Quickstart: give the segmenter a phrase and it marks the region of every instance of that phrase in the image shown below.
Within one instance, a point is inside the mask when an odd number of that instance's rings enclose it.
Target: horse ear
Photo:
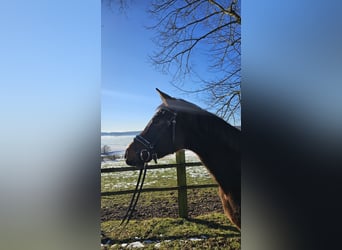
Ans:
[[[168,104],[168,100],[172,100],[176,99],[172,97],[161,91],[157,88],[156,89],[160,96],[163,103],[166,105]]]

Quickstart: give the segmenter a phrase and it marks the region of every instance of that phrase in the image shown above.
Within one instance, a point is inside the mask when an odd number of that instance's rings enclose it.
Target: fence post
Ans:
[[[185,151],[183,150],[179,150],[176,154],[176,163],[182,165],[177,166],[177,186],[179,187],[178,192],[178,198],[179,216],[182,218],[188,218],[187,194],[186,183],[186,178],[185,157]]]

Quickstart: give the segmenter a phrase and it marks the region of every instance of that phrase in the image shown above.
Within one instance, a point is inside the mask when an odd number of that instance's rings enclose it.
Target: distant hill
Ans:
[[[125,132],[101,132],[101,136],[123,136],[136,135],[140,133],[142,131],[127,131]]]
[[[132,136],[137,135],[143,131],[126,131],[124,132],[101,132],[101,136]],[[240,130],[241,130],[241,126],[234,126],[237,128]]]

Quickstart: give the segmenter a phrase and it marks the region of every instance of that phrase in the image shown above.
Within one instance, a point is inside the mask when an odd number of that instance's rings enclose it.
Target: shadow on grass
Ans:
[[[240,232],[236,227],[227,225],[223,225],[215,222],[202,219],[192,218],[188,218],[187,221],[194,223],[203,225],[209,227],[207,228],[216,229],[225,230],[227,231],[234,232],[233,236],[236,236],[236,234],[240,234]]]

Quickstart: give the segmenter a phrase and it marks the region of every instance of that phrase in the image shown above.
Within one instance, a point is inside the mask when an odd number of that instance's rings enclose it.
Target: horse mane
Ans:
[[[221,118],[214,114],[207,111],[192,103],[186,101],[182,99],[173,99],[168,101],[168,105],[162,104],[158,107],[158,110],[165,108],[165,107],[175,112],[180,113],[185,113],[193,116],[201,130],[204,134],[208,134],[215,138],[219,138],[229,144],[231,149],[235,151],[240,151],[240,138],[241,130],[231,125]]]

